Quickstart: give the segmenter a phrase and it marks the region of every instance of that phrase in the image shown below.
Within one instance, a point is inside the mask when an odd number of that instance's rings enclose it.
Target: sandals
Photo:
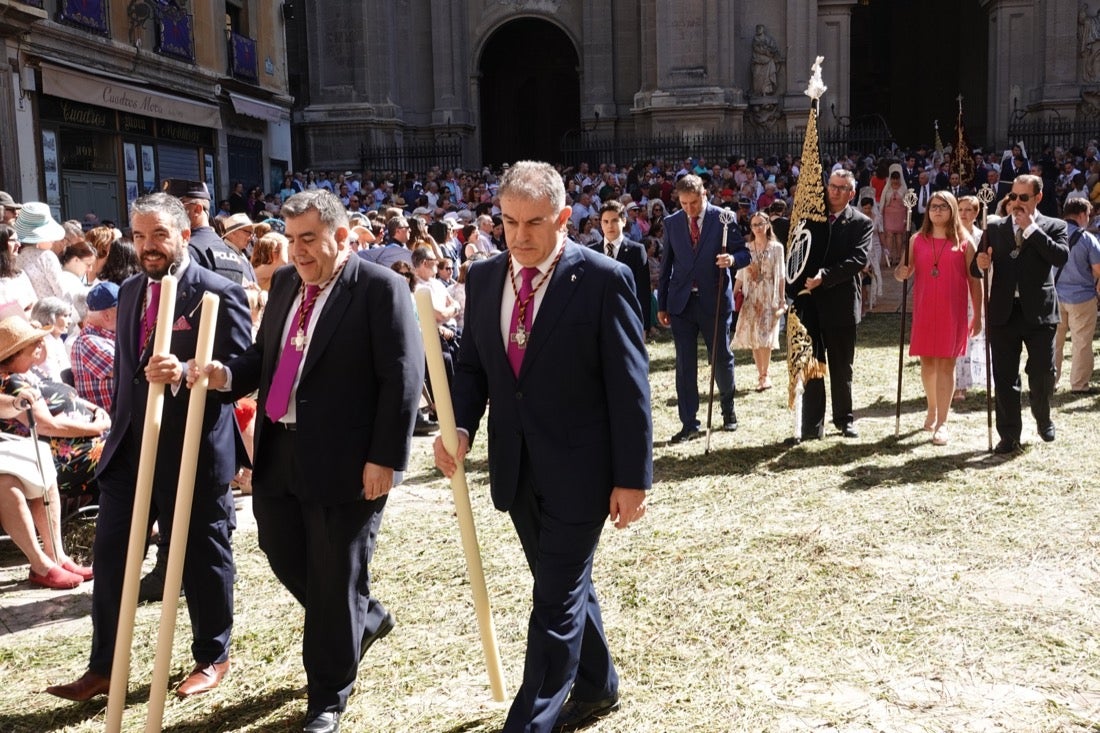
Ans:
[[[772,383],[769,377],[763,376],[758,379],[758,384],[756,388],[756,392],[762,392],[769,389],[773,387]]]
[[[935,431],[931,441],[933,445],[940,446],[947,445],[949,438],[948,432],[946,426],[941,424]]]

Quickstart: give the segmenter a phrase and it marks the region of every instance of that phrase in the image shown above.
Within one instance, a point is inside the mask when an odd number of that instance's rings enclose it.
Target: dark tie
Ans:
[[[291,392],[304,352],[305,344],[304,340],[316,299],[320,289],[318,285],[306,285],[304,296],[294,316],[275,371],[265,405],[266,413],[271,421],[276,422],[287,414]]]
[[[148,303],[141,324],[141,337],[142,350],[143,352],[149,338],[155,330],[158,313],[161,287],[161,283],[158,281],[151,282]]]
[[[700,227],[696,217],[689,217],[689,227],[692,246],[693,250],[696,249],[700,235]]]
[[[829,214],[828,217],[828,223],[831,225],[836,221],[837,217],[835,214]]]
[[[1022,248],[1023,240],[1024,240],[1023,229],[1017,228],[1014,234],[1015,241],[1015,245],[1016,249]]]
[[[516,377],[518,378],[524,355],[527,340],[533,319],[533,310],[532,285],[534,278],[540,271],[535,267],[523,267],[520,272],[522,279],[522,283],[517,295],[510,321],[507,353],[509,362]],[[523,328],[519,329],[521,309],[523,313]]]
[[[611,241],[607,241],[605,247],[605,252],[608,257],[614,257],[614,246]]]

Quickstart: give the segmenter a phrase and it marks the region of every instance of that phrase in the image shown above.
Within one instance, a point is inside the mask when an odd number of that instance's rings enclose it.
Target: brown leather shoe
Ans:
[[[108,693],[110,685],[109,678],[88,670],[82,677],[71,683],[63,685],[54,685],[46,688],[46,693],[68,700],[82,702],[89,700],[99,695]]]
[[[197,664],[189,675],[177,689],[177,696],[184,698],[208,692],[217,687],[228,672],[230,667],[229,659],[220,663]]]

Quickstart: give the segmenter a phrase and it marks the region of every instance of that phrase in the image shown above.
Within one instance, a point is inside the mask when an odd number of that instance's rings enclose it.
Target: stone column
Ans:
[[[744,108],[743,91],[734,85],[732,69],[736,48],[732,8],[723,0],[657,0],[655,8],[656,51],[653,63],[657,70],[654,89],[649,92],[643,84],[643,91],[636,95],[633,112],[639,120],[639,128],[648,133],[681,132],[688,135],[722,129],[739,129]]]
[[[818,0],[817,51],[814,55],[824,56],[822,78],[828,89],[823,98],[819,115],[820,127],[833,127],[834,121],[832,109],[835,104],[835,114],[841,118],[850,114],[851,102],[850,82],[851,76],[851,7],[855,5],[855,0]],[[802,73],[809,78],[809,66]],[[803,81],[801,90],[806,89]]]
[[[435,104],[432,113],[432,126],[448,128],[454,124],[471,124],[472,116],[468,103],[466,77],[470,64],[467,37],[467,0],[431,0],[431,56],[433,60],[432,79]]]
[[[581,73],[581,122],[585,129],[613,129],[617,114],[614,103],[615,37],[611,3],[585,2],[581,6],[583,35],[580,52],[582,68]]]
[[[1032,0],[980,0],[989,14],[989,60],[987,137],[996,150],[1008,142],[1008,126],[1015,109],[1026,110],[1036,89],[1038,68],[1041,64],[1041,57],[1036,51],[1036,36],[1042,33],[1043,28],[1036,29],[1035,4]]]
[[[804,94],[810,75],[812,65],[818,53],[817,15],[816,0],[788,0],[786,18],[787,57],[783,70],[785,92],[783,105],[789,128],[804,127],[809,107],[810,99]],[[826,59],[826,63],[831,63],[831,59]]]

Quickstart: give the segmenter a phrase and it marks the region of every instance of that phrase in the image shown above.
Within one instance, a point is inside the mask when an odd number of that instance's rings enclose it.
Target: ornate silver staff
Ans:
[[[993,448],[993,399],[991,373],[991,348],[987,335],[983,335],[985,363],[987,426],[988,450],[992,452]],[[985,183],[979,190],[977,195],[982,204],[982,210],[981,214],[983,235],[981,242],[985,242],[985,233],[987,226],[988,205],[993,202],[996,197],[996,193],[990,183]],[[987,323],[990,293],[989,272],[990,268],[986,268],[982,273],[983,313],[983,329],[987,330]]]
[[[896,406],[895,436],[900,435],[900,426],[905,339],[906,333],[906,319],[908,284],[908,276],[902,282],[901,317],[897,383]],[[903,264],[908,270],[909,264],[909,254],[911,246],[912,228],[912,211],[917,202],[917,194],[912,190],[908,190],[902,199],[907,211],[906,218],[906,229],[907,235],[906,244],[903,256]]]
[[[704,454],[709,453],[710,437],[712,423],[713,403],[715,384],[715,369],[717,346],[717,340],[719,333],[719,320],[720,308],[724,291],[724,268],[719,268],[717,279],[715,308],[714,313],[714,327],[710,352],[710,383],[707,416],[707,424]],[[721,209],[719,213],[719,220],[722,225],[722,241],[720,254],[727,254],[728,226],[736,221],[736,215],[731,209]]]

